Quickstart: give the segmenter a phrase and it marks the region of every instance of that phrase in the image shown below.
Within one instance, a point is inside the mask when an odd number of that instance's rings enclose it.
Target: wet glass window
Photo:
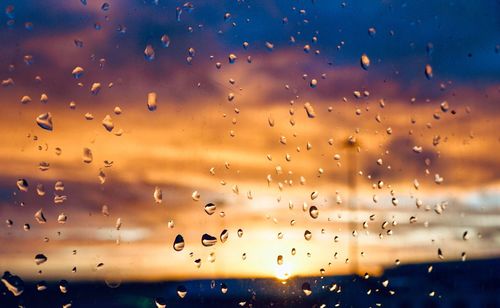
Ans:
[[[500,3],[496,1],[449,1],[227,0],[221,1],[121,0],[13,0],[0,3],[0,185],[0,307],[500,307],[500,136]]]

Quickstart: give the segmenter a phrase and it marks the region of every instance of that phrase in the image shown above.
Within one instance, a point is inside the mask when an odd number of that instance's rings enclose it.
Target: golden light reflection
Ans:
[[[283,283],[284,283],[293,276],[293,268],[291,263],[287,262],[284,263],[276,266],[275,273],[274,272],[275,277]]]

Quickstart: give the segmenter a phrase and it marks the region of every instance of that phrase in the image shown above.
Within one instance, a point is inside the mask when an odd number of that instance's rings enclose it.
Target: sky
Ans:
[[[9,1],[0,20],[0,38],[5,44],[0,53],[0,163],[0,221],[0,270],[9,271],[27,279],[110,280],[180,280],[198,278],[287,277],[324,274],[379,273],[384,268],[406,263],[486,258],[500,255],[500,159],[495,150],[499,147],[500,81],[500,3],[496,1],[437,1],[424,5],[419,1],[217,1],[48,1]],[[50,111],[53,130],[43,129],[35,119]],[[203,233],[216,237],[218,242],[209,248],[201,244]],[[180,234],[186,243],[182,251],[174,251],[173,243]],[[148,108],[149,93],[156,93],[156,108]],[[34,216],[41,208],[47,222],[39,223]],[[209,202],[216,205],[215,213],[208,215],[204,209]],[[48,260],[37,266],[35,255],[44,254]],[[156,187],[163,193],[161,203],[153,197]],[[228,230],[228,241],[220,242],[221,231]],[[28,183],[27,189],[17,188],[20,178]],[[320,212],[316,219],[309,212],[314,206]],[[92,160],[83,156],[86,148],[92,152]],[[73,73],[77,67],[84,70],[76,79]],[[362,55],[369,57],[369,65],[362,65]],[[45,194],[36,192],[39,184],[43,185]],[[304,239],[306,230],[311,232],[311,240]],[[66,223],[57,222],[62,213]]]

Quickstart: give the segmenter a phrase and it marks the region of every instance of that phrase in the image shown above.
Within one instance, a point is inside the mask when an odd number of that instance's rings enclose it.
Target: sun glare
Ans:
[[[289,263],[285,263],[281,265],[277,265],[276,269],[275,270],[275,274],[274,274],[277,279],[283,282],[286,282],[291,276],[292,275],[291,266]]]

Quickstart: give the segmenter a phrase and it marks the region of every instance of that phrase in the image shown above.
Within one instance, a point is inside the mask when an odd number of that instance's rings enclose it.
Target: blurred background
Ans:
[[[0,37],[5,44],[0,52],[0,220],[0,271],[4,273],[0,287],[0,305],[142,307],[210,306],[399,307],[499,307],[500,207],[499,155],[500,73],[500,3],[496,1],[384,1],[362,2],[317,0],[271,1],[165,1],[22,0],[2,3]]]

